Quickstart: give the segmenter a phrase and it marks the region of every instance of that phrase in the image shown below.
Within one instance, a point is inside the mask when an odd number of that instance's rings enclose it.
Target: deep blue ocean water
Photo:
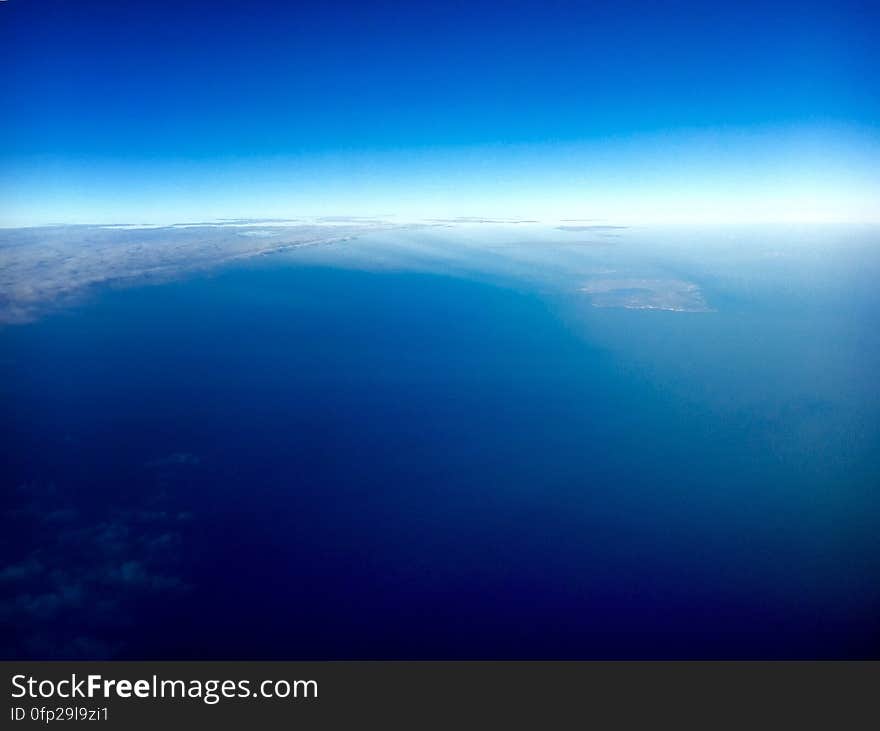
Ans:
[[[98,291],[76,306],[0,331],[4,532],[0,645],[5,656],[168,658],[442,658],[879,657],[880,645],[880,235],[873,229],[632,230],[589,247],[556,230],[476,227],[383,234],[279,255],[158,285]],[[676,277],[699,283],[712,312],[649,311],[592,307],[576,282],[611,271]]]

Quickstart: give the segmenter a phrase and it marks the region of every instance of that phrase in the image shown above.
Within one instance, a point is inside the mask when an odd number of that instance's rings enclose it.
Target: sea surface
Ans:
[[[880,657],[880,229],[863,227],[624,228],[475,223],[385,231],[276,254],[154,284],[98,287],[85,298],[34,320],[0,328],[0,443],[3,525],[0,541],[0,652],[4,658],[705,658]]]

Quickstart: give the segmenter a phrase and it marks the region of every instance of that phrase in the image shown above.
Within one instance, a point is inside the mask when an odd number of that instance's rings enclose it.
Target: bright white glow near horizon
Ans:
[[[119,160],[21,159],[0,172],[0,227],[73,223],[114,224],[171,224],[233,218],[289,218],[336,215],[390,217],[400,220],[461,217],[512,218],[552,221],[567,218],[586,218],[621,224],[852,223],[880,223],[880,139],[871,131],[849,126],[823,126],[739,130],[733,129],[655,134],[578,142],[357,151],[291,156],[197,160]]]

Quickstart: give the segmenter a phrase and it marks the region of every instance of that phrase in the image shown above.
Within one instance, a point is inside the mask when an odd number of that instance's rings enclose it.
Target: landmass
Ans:
[[[333,221],[324,220],[280,219],[268,220],[238,219],[166,226],[124,224],[47,226],[0,230],[0,324],[31,321],[49,306],[82,295],[97,285],[115,283],[139,283],[165,280],[180,273],[207,268],[234,260],[264,255],[284,250],[345,240],[366,233],[406,226],[378,220],[351,220],[341,218]]]
[[[564,225],[556,226],[557,230],[569,232],[595,232],[614,231],[627,229],[628,226],[600,224],[594,224],[590,225]]]
[[[661,310],[681,312],[708,312],[712,311],[706,302],[699,286],[691,282],[675,279],[638,279],[632,278],[610,279],[593,279],[580,289],[590,295],[593,306],[605,308],[618,308],[648,310]]]

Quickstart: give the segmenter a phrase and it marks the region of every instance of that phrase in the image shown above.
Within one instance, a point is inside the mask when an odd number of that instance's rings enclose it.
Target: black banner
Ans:
[[[461,727],[498,728],[501,724],[545,728],[584,727],[592,722],[642,728],[658,723],[712,726],[719,722],[787,728],[803,720],[830,728],[876,727],[877,717],[875,698],[880,664],[868,662],[367,662],[1,662],[5,686],[4,728],[22,728],[78,722],[101,728],[209,728],[214,725],[259,728],[278,723],[309,728],[418,728],[428,723]]]

